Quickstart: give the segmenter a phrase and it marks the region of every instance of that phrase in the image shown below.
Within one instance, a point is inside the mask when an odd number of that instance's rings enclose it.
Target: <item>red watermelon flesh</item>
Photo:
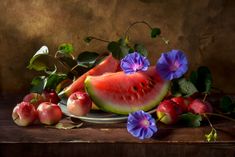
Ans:
[[[168,91],[169,86],[169,82],[162,79],[158,73],[156,72],[155,67],[151,67],[145,72],[137,72],[133,74],[125,74],[123,71],[114,73],[108,73],[103,75],[97,76],[88,76],[85,81],[86,90],[93,101],[100,109],[109,112],[120,114],[128,114],[133,111],[142,110],[147,111],[153,108],[160,103],[160,101],[164,98]]]
[[[60,97],[68,97],[73,93],[77,91],[81,91],[84,90],[84,82],[87,76],[90,75],[94,76],[101,75],[107,72],[113,72],[117,71],[119,65],[119,61],[112,57],[112,54],[111,54],[105,58],[102,62],[87,72],[81,76],[76,79],[72,84],[67,87],[61,92],[59,94]]]

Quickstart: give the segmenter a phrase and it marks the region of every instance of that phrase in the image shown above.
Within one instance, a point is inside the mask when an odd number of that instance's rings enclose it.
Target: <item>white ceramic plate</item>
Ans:
[[[128,116],[124,115],[119,115],[111,113],[104,112],[99,110],[92,110],[85,116],[77,116],[70,114],[67,110],[66,104],[66,100],[62,100],[59,104],[60,107],[64,115],[75,118],[77,118],[83,121],[92,123],[107,124],[118,123],[125,122],[127,120]],[[155,108],[154,110],[149,111],[150,114],[155,112]]]

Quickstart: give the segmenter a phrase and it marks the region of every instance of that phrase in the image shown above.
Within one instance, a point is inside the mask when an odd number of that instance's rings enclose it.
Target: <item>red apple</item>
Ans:
[[[83,92],[77,92],[73,93],[68,99],[67,104],[67,110],[72,114],[78,116],[83,116],[87,114],[90,110],[92,106],[92,102],[87,93]]]
[[[173,101],[178,105],[179,105],[179,106],[182,110],[183,112],[187,112],[188,110],[188,105],[193,101],[192,98],[188,97],[190,98],[184,98],[180,96],[181,97],[174,97],[170,99]]]
[[[50,102],[56,104],[60,101],[60,99],[57,94],[54,90],[44,90],[42,93],[42,94],[45,98],[46,100],[44,101]]]
[[[31,104],[33,104],[35,107],[36,109],[40,103],[45,102],[45,98],[40,94],[36,93],[30,93],[26,95],[23,99],[23,101],[28,102]]]
[[[161,102],[157,108],[157,115],[160,121],[165,124],[173,124],[177,122],[178,120],[179,115],[183,113],[182,108],[173,101],[171,100],[163,100],[165,101]]]
[[[59,106],[56,104],[49,102],[44,102],[40,104],[37,109],[38,113],[38,115],[39,119],[42,124],[51,125],[58,123],[60,121],[62,117],[62,112]]]
[[[12,118],[17,125],[22,126],[27,126],[31,124],[33,124],[33,123],[37,118],[37,111],[34,106],[35,105],[33,105],[28,102],[22,102],[18,104],[14,107],[12,114]]]
[[[213,110],[212,107],[210,103],[205,101],[205,102],[200,99],[195,99],[190,105],[189,103],[188,110],[188,111],[196,114],[210,113],[214,111]]]

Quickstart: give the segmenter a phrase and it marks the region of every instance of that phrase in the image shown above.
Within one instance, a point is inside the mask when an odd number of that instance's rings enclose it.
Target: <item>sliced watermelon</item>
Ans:
[[[140,110],[147,111],[153,108],[160,103],[160,101],[164,98],[168,91],[169,87],[169,82],[162,79],[158,73],[156,72],[155,67],[151,67],[145,72],[137,72],[133,74],[125,74],[124,72],[108,73],[103,75],[97,76],[88,76],[85,81],[85,88],[91,98],[96,105],[102,110],[109,112],[120,114],[128,114],[135,111]]]
[[[94,76],[103,74],[107,72],[114,72],[118,69],[119,63],[119,61],[112,57],[111,53],[110,55],[105,58],[102,62],[87,72],[81,76],[70,85],[63,90],[63,91],[59,93],[59,97],[63,98],[64,97],[68,97],[73,93],[80,90],[84,90],[84,81],[88,75]]]

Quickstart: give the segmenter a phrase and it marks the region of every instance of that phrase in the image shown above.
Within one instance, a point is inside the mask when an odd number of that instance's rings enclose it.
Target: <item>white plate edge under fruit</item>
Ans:
[[[124,115],[119,115],[110,113],[110,117],[89,117],[89,115],[87,116],[77,116],[70,114],[67,110],[67,108],[65,104],[65,101],[62,101],[57,104],[60,106],[60,107],[64,115],[75,118],[77,118],[83,121],[92,123],[103,124],[109,124],[125,122],[127,120],[128,116]],[[155,112],[155,109],[151,110],[147,112],[151,114]],[[92,114],[91,112],[90,114]],[[100,114],[102,114],[101,112]]]

